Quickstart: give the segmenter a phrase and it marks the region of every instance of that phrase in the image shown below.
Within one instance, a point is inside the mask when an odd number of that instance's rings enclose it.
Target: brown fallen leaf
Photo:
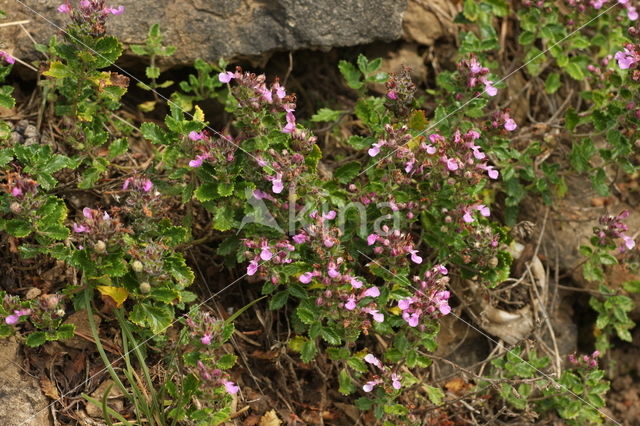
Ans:
[[[39,381],[40,387],[43,393],[48,397],[54,400],[56,400],[60,398],[57,388],[53,382],[49,378],[45,377],[40,377]]]
[[[278,417],[275,410],[272,409],[264,414],[260,419],[259,426],[279,426],[283,423],[282,422]]]

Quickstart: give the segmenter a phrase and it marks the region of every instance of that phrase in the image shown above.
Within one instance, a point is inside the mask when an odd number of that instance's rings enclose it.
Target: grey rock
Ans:
[[[166,36],[166,42],[177,47],[178,51],[166,64],[188,64],[198,57],[208,61],[258,55],[279,50],[293,50],[307,48],[326,48],[364,44],[377,40],[390,41],[400,38],[402,34],[402,19],[408,0],[155,0],[113,0],[110,5],[125,5],[124,15],[109,18],[107,25],[108,32],[117,36],[124,42],[130,44],[142,44],[150,24],[159,23]],[[69,17],[55,11],[62,0],[0,0],[0,10],[4,10],[11,21],[27,19],[32,21],[24,26],[38,43],[44,43],[53,34],[61,31]],[[0,39],[7,41],[4,49],[23,59],[35,59],[33,44],[19,26],[0,27]]]
[[[10,340],[0,339],[0,424],[8,426],[45,426],[53,424],[49,416],[48,401],[40,389],[35,379],[24,374],[20,367],[19,346],[12,337]]]

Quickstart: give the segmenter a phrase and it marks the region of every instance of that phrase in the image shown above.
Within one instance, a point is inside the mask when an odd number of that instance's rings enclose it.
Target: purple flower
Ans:
[[[369,246],[375,244],[378,238],[378,235],[374,233],[372,234],[370,234],[367,238],[367,243]]]
[[[314,274],[311,272],[306,272],[302,274],[301,274],[299,278],[299,281],[305,284],[307,284],[311,282],[313,278]]]
[[[188,165],[193,168],[196,168],[201,167],[205,158],[204,156],[200,155],[199,155],[193,160],[189,161]]]
[[[621,247],[621,251],[624,251],[625,246],[627,250],[630,250],[634,248],[635,246],[635,242],[633,238],[626,235],[622,235],[621,238],[623,239],[624,243],[625,244]]]
[[[330,248],[334,246],[335,244],[334,240],[329,237],[326,237],[323,241],[323,243],[326,248]]]
[[[91,4],[89,0],[81,0],[80,3],[80,7],[86,9],[90,8]]]
[[[484,81],[485,87],[485,91],[488,95],[493,97],[494,96],[496,95],[498,91],[496,87],[493,86],[493,82],[489,81],[490,80],[486,80]]]
[[[270,248],[266,242],[265,242],[262,247],[261,249],[260,258],[265,261],[269,260],[273,257],[273,253],[271,252]]]
[[[146,179],[143,183],[142,186],[142,190],[143,188],[144,192],[148,192],[153,188],[153,184],[150,179]]]
[[[392,387],[397,390],[401,389],[402,385],[401,386],[400,376],[395,373],[392,373],[391,377],[392,381]]]
[[[372,354],[368,354],[364,357],[364,361],[368,363],[376,366],[381,369],[383,369],[383,366],[380,360]]]
[[[508,131],[514,131],[517,127],[517,123],[511,118],[507,118],[504,124],[504,128]]]
[[[18,187],[16,186],[12,188],[11,191],[12,196],[17,197],[19,197],[23,195],[23,191]]]
[[[20,309],[18,310],[14,310],[14,313],[6,317],[5,320],[6,324],[11,325],[17,324],[21,316],[27,316],[31,314],[31,310],[29,309]]]
[[[464,210],[463,221],[466,223],[470,223],[474,221],[474,220],[469,210],[467,209]]]
[[[286,97],[286,92],[285,88],[280,85],[278,81],[277,81],[273,83],[272,89],[275,89],[277,97],[282,100],[282,99]]]
[[[403,311],[409,309],[412,303],[413,303],[413,299],[412,298],[408,298],[406,299],[402,299],[398,301],[398,308],[402,310]]]
[[[407,323],[410,327],[417,327],[419,323],[419,320],[421,313],[420,311],[417,311],[412,313],[406,312],[404,312],[402,316],[403,318]]]
[[[188,138],[193,141],[203,140],[205,137],[204,132],[200,132],[192,131],[188,134]]]
[[[334,210],[332,210],[323,215],[324,220],[325,219],[330,220],[336,219],[335,218],[337,214]]]
[[[381,313],[376,309],[369,308],[365,308],[364,311],[372,316],[374,321],[379,323],[384,322],[384,315]]]
[[[281,193],[284,188],[282,180],[282,175],[283,174],[279,173],[275,177],[271,177],[272,187],[272,191],[277,194]]]
[[[376,143],[374,143],[370,149],[368,151],[369,156],[373,157],[377,156],[380,152],[380,148],[387,142],[383,140],[381,140]]]
[[[366,290],[362,293],[362,297],[372,297],[374,298],[380,296],[380,292],[379,288],[374,286]]]
[[[71,13],[71,7],[69,4],[65,3],[64,3],[60,5],[59,5],[57,9],[58,12],[67,14]]]
[[[308,237],[304,234],[300,233],[293,236],[292,237],[292,241],[293,239],[294,243],[299,244],[305,243],[308,239]]]
[[[351,286],[355,289],[357,289],[361,288],[364,284],[358,278],[354,277],[352,277],[350,281]]]
[[[292,133],[294,129],[295,131],[296,125],[296,121],[293,112],[287,112],[285,116],[287,124],[286,125],[281,132],[286,133]]]
[[[411,255],[411,261],[417,264],[418,264],[422,263],[423,259],[419,255],[417,250],[410,250],[409,252]]]
[[[350,311],[355,309],[356,307],[356,299],[355,295],[350,295],[347,302],[344,306],[345,308],[346,309]]]
[[[614,57],[617,61],[620,69],[630,69],[633,65],[637,63],[637,59],[632,51],[625,47],[623,51],[618,51]]]
[[[251,276],[255,274],[257,272],[259,265],[258,263],[255,259],[251,261],[250,262],[247,268],[247,275]]]
[[[369,392],[370,392],[374,389],[376,385],[380,384],[382,381],[381,379],[377,379],[375,380],[369,381],[364,384],[366,385],[363,385],[363,390],[368,393]]]
[[[72,226],[73,231],[76,233],[85,233],[89,232],[89,228],[87,226],[83,225],[79,225],[76,223],[75,222]]]
[[[443,155],[442,160],[446,165],[448,170],[450,171],[454,171],[458,170],[459,166],[458,161],[454,158],[448,158],[444,156]]]
[[[0,58],[4,59],[8,64],[14,64],[15,62],[15,60],[11,55],[4,51],[0,51]]]
[[[230,394],[235,394],[239,391],[239,387],[233,382],[226,380],[221,383],[224,385],[226,391]]]
[[[219,74],[218,78],[220,82],[224,83],[228,83],[233,79],[235,78],[235,74],[234,72],[228,71],[229,72],[224,72]]]
[[[116,8],[107,8],[103,9],[103,13],[105,14],[120,15],[124,12],[125,8],[124,6],[119,6]]]
[[[328,268],[328,274],[330,278],[336,278],[340,276],[340,274],[337,269],[335,265],[336,264],[330,264]]]
[[[482,216],[487,217],[491,216],[490,215],[490,209],[484,205],[482,204],[480,204],[475,207],[479,212],[480,212]]]
[[[390,90],[387,94],[387,98],[391,100],[397,100],[398,96],[397,97],[397,92],[393,90]]]
[[[209,345],[210,344],[212,339],[212,335],[209,333],[205,333],[201,339],[200,338],[201,343],[205,345]]]

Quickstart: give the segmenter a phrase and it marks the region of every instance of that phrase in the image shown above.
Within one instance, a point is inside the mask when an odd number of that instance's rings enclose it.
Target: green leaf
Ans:
[[[231,229],[235,226],[236,222],[234,218],[234,212],[230,209],[225,206],[218,206],[214,214],[212,225],[214,229],[221,231],[227,231]]]
[[[218,194],[223,197],[227,197],[232,195],[234,190],[235,183],[232,181],[233,182],[223,183],[219,183],[217,189]]]
[[[194,196],[198,201],[203,202],[210,201],[218,198],[219,193],[218,192],[218,185],[214,183],[205,183],[197,188],[194,192]]]
[[[128,318],[135,324],[142,327],[149,327],[153,334],[158,334],[164,331],[168,327],[170,326],[174,318],[173,308],[170,306],[165,304],[155,305],[145,301],[136,304],[133,308]]]
[[[332,345],[336,345],[340,344],[342,340],[340,336],[334,328],[330,327],[323,327],[320,333],[321,337],[328,343]]]
[[[529,45],[533,43],[535,41],[536,37],[535,33],[527,31],[523,31],[518,38],[518,42],[522,45]]]
[[[165,133],[158,125],[148,122],[144,122],[140,127],[141,132],[144,138],[148,139],[154,144],[162,144],[166,143],[167,138]]]
[[[125,154],[128,150],[128,142],[126,138],[118,138],[112,142],[109,146],[108,151],[108,160],[112,160],[121,155]]]
[[[68,228],[61,224],[52,223],[48,226],[37,230],[38,234],[42,235],[49,238],[56,240],[64,240],[68,237],[70,232]]]
[[[636,293],[640,293],[640,280],[636,280],[632,281],[628,281],[622,284],[624,289],[629,292]]]
[[[341,60],[338,65],[339,70],[345,79],[349,87],[356,90],[361,88],[365,85],[361,80],[361,74],[355,66],[347,61]]]
[[[25,342],[26,345],[33,348],[33,347],[37,347],[43,344],[47,341],[46,333],[41,331],[37,331],[39,332],[33,332],[29,334]]]
[[[302,346],[301,354],[301,358],[303,362],[307,363],[311,361],[315,356],[317,352],[317,348],[314,340],[306,340]]]
[[[585,79],[585,74],[582,66],[579,64],[575,62],[569,62],[564,68],[567,73],[571,77],[576,80],[580,81]]]
[[[13,108],[15,105],[15,99],[11,95],[13,91],[13,86],[2,86],[0,89],[0,107],[3,107],[9,109]]]
[[[160,68],[155,66],[148,66],[145,71],[146,73],[147,78],[151,79],[158,78],[160,75]]]
[[[338,120],[345,112],[340,110],[332,110],[328,108],[321,108],[318,112],[311,117],[311,122],[334,122]]]
[[[444,399],[444,392],[439,388],[425,384],[424,383],[423,388],[427,393],[427,395],[430,401],[434,404],[438,406],[441,405]]]
[[[553,72],[548,75],[546,80],[545,83],[545,89],[547,93],[552,94],[556,92],[560,87],[561,86],[560,75],[557,73]]]
[[[305,324],[310,325],[314,323],[317,319],[317,312],[316,312],[309,308],[305,307],[301,305],[297,308],[296,313],[299,319]]]
[[[338,180],[339,182],[343,183],[347,183],[357,176],[360,171],[361,167],[361,162],[353,161],[354,162],[347,163],[337,168],[334,172],[334,178]]]
[[[338,392],[344,395],[348,395],[355,392],[356,388],[353,382],[346,369],[342,369],[339,374],[338,379],[339,387]]]
[[[475,21],[478,19],[479,9],[477,4],[475,0],[464,0],[463,7],[463,13],[466,18],[471,21]]]
[[[6,222],[6,231],[11,235],[18,238],[22,238],[28,236],[31,232],[31,225],[27,222],[23,220],[15,219],[11,219]]]
[[[272,296],[269,302],[269,309],[274,310],[280,309],[281,308],[285,305],[287,301],[289,296],[289,292],[285,290],[286,291],[281,291],[277,293]]]

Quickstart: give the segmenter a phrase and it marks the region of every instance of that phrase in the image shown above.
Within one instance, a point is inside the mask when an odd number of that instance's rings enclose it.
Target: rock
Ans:
[[[81,310],[70,315],[64,322],[66,324],[73,324],[75,327],[75,331],[76,335],[69,339],[62,341],[67,347],[84,350],[92,348],[96,345],[91,341],[86,338],[92,339],[92,333],[89,325],[87,312],[85,310]],[[100,325],[101,319],[98,315],[94,314],[93,317],[97,328]],[[86,336],[87,338],[78,337],[78,335]]]
[[[7,340],[0,340],[0,357],[2,361],[0,369],[0,419],[3,426],[44,426],[53,424],[49,415],[48,401],[33,378],[24,374],[20,367],[21,361],[18,354],[19,344],[12,338]]]
[[[458,12],[454,3],[449,0],[409,0],[404,16],[403,27],[404,39],[415,41],[420,44],[429,46],[433,45],[435,40],[441,37],[447,33],[449,28],[454,28],[453,19]]]
[[[325,48],[363,44],[377,40],[390,41],[400,38],[402,33],[402,19],[408,0],[243,0],[110,0],[109,5],[125,5],[124,15],[109,18],[106,29],[127,44],[139,44],[143,42],[150,24],[159,23],[166,36],[166,43],[178,47],[176,55],[168,59],[166,65],[179,64],[191,64],[197,57],[211,62],[218,59],[262,54],[276,50],[291,50],[307,48]],[[0,0],[0,10],[6,11],[9,21],[29,19],[30,23],[25,26],[37,42],[44,43],[53,34],[60,31],[53,24],[63,29],[69,17],[55,11],[62,0],[23,0],[28,8],[13,0]],[[0,28],[0,39],[8,41],[6,50],[22,59],[42,58],[34,52],[34,45],[18,25]]]

